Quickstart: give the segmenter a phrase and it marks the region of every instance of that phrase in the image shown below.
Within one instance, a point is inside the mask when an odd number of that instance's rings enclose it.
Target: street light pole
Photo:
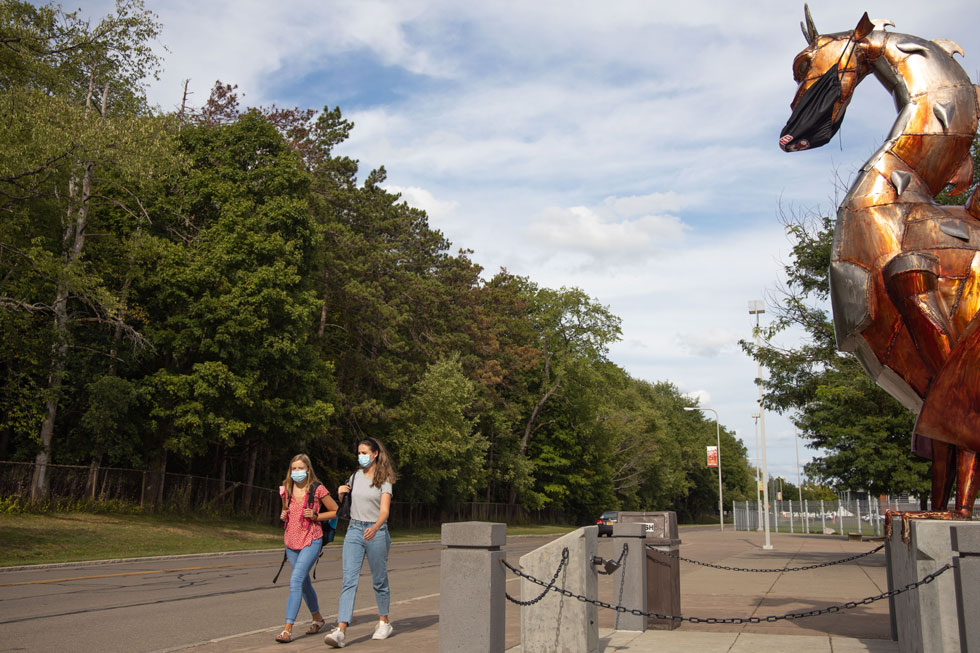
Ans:
[[[796,449],[796,463],[798,480],[799,500],[802,511],[803,502],[802,497],[802,487],[800,470],[799,457],[799,446],[798,429],[794,428],[795,441]]]
[[[762,531],[762,481],[759,439],[759,422],[760,414],[755,412],[752,416],[755,422],[755,429],[756,473],[755,477],[756,483],[757,507],[758,516],[757,521],[757,531]]]
[[[713,413],[715,418],[716,424],[717,452],[718,481],[719,489],[719,506],[720,530],[724,531],[722,484],[721,454],[720,437],[720,432],[719,419],[717,411],[711,408],[703,407],[685,407],[684,409],[690,411],[694,410],[709,411]]]
[[[761,361],[757,360],[757,377],[756,381],[758,386],[759,400],[758,399],[762,461],[762,476],[768,480],[768,474],[765,435],[765,423],[762,396],[762,370]],[[763,517],[765,536],[764,550],[772,550],[769,519],[769,493],[768,482],[763,485],[764,503],[764,510]],[[759,315],[764,313],[764,302],[760,300],[749,300],[749,315],[756,315],[756,323],[754,331],[757,351],[761,346],[759,323]]]

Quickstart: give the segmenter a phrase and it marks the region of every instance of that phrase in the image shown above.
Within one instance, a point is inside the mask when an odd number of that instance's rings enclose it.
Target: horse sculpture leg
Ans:
[[[959,514],[964,519],[971,519],[973,515],[973,507],[980,490],[980,458],[975,451],[960,449],[958,453],[957,466],[957,479],[956,502],[954,512]]]
[[[951,329],[948,310],[938,289],[938,278],[940,267],[939,259],[929,254],[911,251],[898,254],[881,269],[889,298],[901,314],[917,351],[927,367],[930,376],[934,376],[949,357]]]
[[[952,488],[953,482],[957,477],[955,471],[957,456],[957,447],[937,440],[932,440],[932,446],[933,456],[931,472],[931,511],[946,511]]]

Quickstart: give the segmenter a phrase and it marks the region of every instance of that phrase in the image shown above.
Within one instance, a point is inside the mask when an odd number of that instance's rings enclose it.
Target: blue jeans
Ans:
[[[290,579],[290,589],[286,609],[285,623],[294,625],[301,603],[304,599],[312,614],[319,611],[318,600],[310,578],[310,572],[320,553],[322,546],[322,539],[314,539],[310,545],[299,550],[286,547],[286,556],[292,568]]]
[[[374,523],[351,519],[343,543],[342,559],[343,569],[343,583],[339,601],[338,622],[350,623],[352,616],[360,574],[365,554],[368,559],[379,616],[389,616],[390,594],[387,572],[387,560],[391,542],[387,524],[382,525],[370,541],[365,541],[363,537],[365,529]]]

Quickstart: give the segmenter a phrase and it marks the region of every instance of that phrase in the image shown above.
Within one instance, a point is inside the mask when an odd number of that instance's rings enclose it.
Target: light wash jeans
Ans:
[[[298,550],[286,547],[286,556],[292,568],[290,579],[290,589],[286,609],[285,623],[294,625],[301,603],[304,598],[311,614],[319,611],[318,600],[311,581],[310,572],[318,557],[322,547],[322,537],[312,541],[310,545]]]
[[[387,570],[387,560],[391,542],[387,524],[382,525],[371,541],[363,541],[364,530],[374,523],[351,519],[343,543],[342,559],[343,569],[343,582],[339,602],[338,621],[350,624],[352,616],[361,568],[366,553],[370,567],[379,616],[389,616],[390,594]]]

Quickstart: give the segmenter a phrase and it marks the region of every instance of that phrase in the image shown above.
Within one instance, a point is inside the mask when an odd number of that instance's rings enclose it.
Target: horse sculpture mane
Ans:
[[[831,301],[838,349],[853,353],[876,382],[917,415],[912,441],[915,452],[932,460],[932,512],[920,516],[970,519],[980,484],[980,290],[980,187],[960,206],[937,205],[933,198],[950,183],[955,194],[969,189],[974,175],[971,150],[980,116],[980,92],[952,56],[964,52],[952,40],[930,40],[884,30],[891,21],[871,21],[865,13],[853,31],[820,35],[806,6],[803,31],[809,45],[794,58],[793,71],[799,87],[779,145],[789,153],[821,146],[837,132],[856,86],[871,73],[892,93],[899,114],[887,139],[860,170],[838,210],[830,266]],[[954,479],[957,483],[955,509],[946,511]]]

